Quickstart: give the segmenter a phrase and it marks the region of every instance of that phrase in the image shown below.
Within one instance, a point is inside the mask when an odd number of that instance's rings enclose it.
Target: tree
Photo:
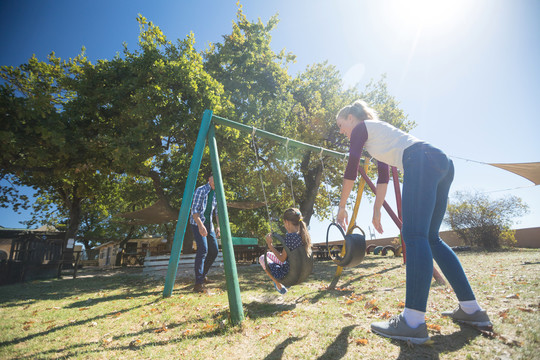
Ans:
[[[520,197],[513,196],[492,200],[485,193],[477,192],[456,192],[454,196],[455,200],[449,203],[445,221],[467,245],[478,246],[488,250],[494,250],[499,248],[504,245],[512,245],[515,241],[515,231],[511,230],[514,218],[525,215],[528,211],[528,205],[522,201]]]
[[[176,45],[169,42],[158,27],[140,15],[137,19],[140,25],[139,49],[133,52],[124,47],[123,58],[119,55],[111,60],[99,60],[94,67],[82,54],[67,62],[50,55],[47,62],[40,62],[33,56],[28,63],[16,68],[3,66],[1,75],[5,82],[0,87],[0,107],[2,119],[0,127],[0,148],[1,178],[17,178],[11,183],[31,186],[38,190],[42,202],[37,207],[54,204],[59,210],[59,222],[67,217],[67,238],[75,237],[84,216],[82,207],[84,202],[88,214],[100,214],[91,204],[105,203],[97,196],[108,196],[107,191],[102,191],[116,174],[150,179],[154,189],[153,197],[145,197],[146,203],[137,206],[147,206],[157,199],[165,200],[171,209],[180,203],[183,186],[203,111],[208,107],[220,112],[222,87],[204,71],[202,57],[194,48],[194,35],[190,35]],[[16,206],[20,199],[10,185],[2,186],[1,201]]]
[[[82,53],[70,61],[63,61],[52,53],[48,57],[47,62],[39,61],[34,55],[27,63],[18,67],[2,66],[0,70],[0,76],[4,81],[0,86],[0,177],[13,179],[12,184],[30,186],[37,190],[54,193],[55,198],[68,214],[70,219],[66,232],[66,238],[74,238],[80,222],[81,201],[92,196],[92,189],[100,180],[95,165],[101,156],[99,149],[86,140],[91,136],[89,127],[68,109],[69,104],[76,96],[73,87],[84,70],[92,67],[91,63],[84,57],[84,48]],[[12,197],[2,197],[3,207],[10,203],[16,210],[18,197],[12,193],[9,186],[2,190]]]
[[[100,123],[100,132],[93,141],[98,142],[108,155],[104,160],[103,167],[114,173],[135,177],[144,177],[150,180],[154,189],[154,201],[161,200],[171,210],[179,208],[197,135],[204,109],[213,109],[218,113],[229,105],[221,97],[223,87],[204,70],[202,57],[194,48],[195,39],[192,33],[173,45],[156,25],[139,15],[137,19],[140,25],[139,48],[136,52],[124,48],[123,57],[118,56],[110,61],[100,60],[93,69],[85,73],[77,89],[78,96],[75,106],[82,109],[84,118]],[[167,236],[168,241],[172,241],[172,236]]]

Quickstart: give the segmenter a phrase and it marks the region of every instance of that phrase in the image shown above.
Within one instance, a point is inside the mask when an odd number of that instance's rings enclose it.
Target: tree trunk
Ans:
[[[314,206],[321,182],[322,176],[322,165],[320,164],[312,168],[309,168],[311,155],[311,152],[307,152],[303,157],[301,165],[301,169],[304,179],[306,187],[305,193],[303,197],[303,201],[300,204],[300,210],[303,216],[304,221],[308,226],[314,211]]]
[[[73,195],[67,202],[68,207],[69,211],[69,219],[68,226],[66,232],[65,238],[67,243],[67,239],[75,239],[78,232],[81,221],[81,215],[82,211],[81,207],[82,199],[77,196],[78,195],[73,194]],[[76,188],[73,191],[74,194],[76,192]]]

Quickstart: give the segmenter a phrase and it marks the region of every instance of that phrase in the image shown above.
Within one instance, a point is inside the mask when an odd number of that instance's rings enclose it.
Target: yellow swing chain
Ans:
[[[363,193],[366,182],[364,178],[361,177],[358,188],[357,195],[355,203],[346,234],[351,234],[356,226],[356,220]],[[344,267],[338,266],[334,277],[335,279],[339,278],[343,270]],[[367,173],[370,161],[364,156],[364,169]],[[340,255],[341,257],[345,256],[346,249],[343,245]]]

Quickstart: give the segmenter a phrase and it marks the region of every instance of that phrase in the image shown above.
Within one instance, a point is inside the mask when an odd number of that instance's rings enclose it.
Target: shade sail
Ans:
[[[536,185],[540,185],[540,162],[531,162],[529,163],[490,163],[490,165],[506,170],[521,176],[531,181]]]

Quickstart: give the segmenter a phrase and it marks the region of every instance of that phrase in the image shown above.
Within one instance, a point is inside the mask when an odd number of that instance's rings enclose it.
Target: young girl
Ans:
[[[403,222],[402,232],[407,252],[406,275],[406,299],[404,312],[386,322],[378,322],[371,324],[372,331],[389,338],[411,341],[418,344],[426,342],[429,338],[425,321],[425,314],[433,270],[433,258],[437,262],[443,273],[452,286],[459,301],[457,310],[442,313],[457,321],[478,326],[492,326],[489,317],[477,301],[462,267],[454,252],[439,238],[439,229],[446,210],[448,194],[454,175],[453,163],[442,151],[384,122],[377,120],[376,113],[364,102],[360,100],[340,110],[335,121],[341,132],[350,139],[350,155],[344,177],[337,221],[344,229],[347,221],[346,203],[357,176],[359,162],[363,147],[378,161],[378,177],[372,223],[379,233],[383,233],[380,211],[384,201],[389,179],[389,165],[399,167],[404,173],[402,203]]]
[[[303,245],[309,257],[311,255],[311,239],[306,226],[302,219],[301,212],[295,208],[289,208],[284,213],[283,220],[287,233],[284,240],[285,244],[291,251]],[[272,244],[272,238],[271,234],[266,234],[266,241],[270,251],[266,254],[268,269],[265,265],[265,255],[260,255],[259,262],[265,271],[274,283],[276,290],[281,294],[285,294],[287,289],[279,280],[284,278],[288,273],[290,268],[286,252],[279,253]]]

